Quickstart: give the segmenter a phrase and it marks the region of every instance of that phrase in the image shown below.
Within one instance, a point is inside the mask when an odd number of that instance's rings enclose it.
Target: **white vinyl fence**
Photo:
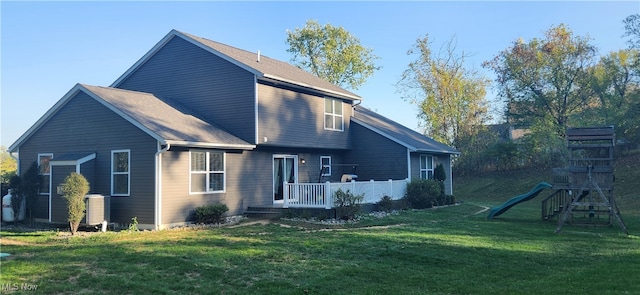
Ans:
[[[363,203],[377,203],[385,195],[394,200],[398,200],[404,196],[409,179],[399,180],[377,181],[372,180],[359,182],[355,181],[340,183],[332,183],[328,182],[322,183],[284,183],[284,208],[324,208],[329,209],[333,207],[333,194],[340,189],[345,192],[348,191],[355,195],[364,195]]]

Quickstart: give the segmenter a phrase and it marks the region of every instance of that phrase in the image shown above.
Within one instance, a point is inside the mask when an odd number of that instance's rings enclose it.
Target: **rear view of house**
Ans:
[[[225,203],[233,216],[242,214],[251,206],[292,206],[289,184],[323,184],[343,181],[346,174],[359,180],[389,181],[432,177],[435,165],[442,164],[447,172],[446,193],[452,194],[451,157],[458,152],[359,105],[363,98],[284,62],[202,38],[173,30],[109,87],[77,84],[11,146],[8,151],[18,154],[19,171],[24,171],[34,162],[38,163],[45,184],[41,188],[36,217],[46,222],[65,222],[66,214],[63,201],[56,188],[70,172],[80,172],[89,180],[92,194],[110,195],[111,221],[126,225],[135,216],[141,227],[157,229],[192,222],[195,208],[206,204]],[[295,206],[332,206],[328,204],[299,203]]]

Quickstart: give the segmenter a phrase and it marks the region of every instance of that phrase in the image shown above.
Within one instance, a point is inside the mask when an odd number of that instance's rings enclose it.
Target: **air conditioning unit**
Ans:
[[[106,196],[99,194],[89,194],[85,196],[86,213],[85,220],[84,224],[89,225],[98,225],[105,221],[109,222],[110,218],[110,196]]]

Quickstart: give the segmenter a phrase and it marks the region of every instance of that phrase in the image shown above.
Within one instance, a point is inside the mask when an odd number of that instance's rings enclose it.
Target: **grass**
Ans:
[[[439,294],[640,294],[640,286],[637,282],[640,266],[640,195],[632,190],[640,183],[637,160],[619,166],[616,190],[624,204],[621,208],[630,236],[624,235],[618,227],[582,227],[567,225],[560,234],[554,234],[556,224],[540,220],[540,198],[518,205],[494,220],[487,220],[484,208],[496,205],[533,187],[536,183],[551,178],[535,172],[501,173],[456,179],[456,196],[465,202],[458,206],[420,211],[410,211],[380,219],[369,216],[356,224],[344,226],[324,226],[284,221],[230,228],[187,229],[152,232],[101,233],[82,237],[67,237],[51,231],[21,233],[2,231],[1,251],[14,254],[1,260],[1,293],[33,293],[19,289],[25,284],[38,286],[35,293],[45,294]]]

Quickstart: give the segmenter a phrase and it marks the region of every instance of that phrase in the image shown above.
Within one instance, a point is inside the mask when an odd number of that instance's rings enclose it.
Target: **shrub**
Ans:
[[[222,222],[224,213],[225,213],[229,210],[226,204],[212,204],[198,207],[197,207],[195,211],[195,215],[196,223],[202,223],[207,224],[214,223],[218,224]]]
[[[378,203],[379,208],[384,211],[386,212],[390,212],[393,208],[393,201],[390,196],[384,195]]]
[[[68,219],[70,226],[72,235],[75,235],[80,223],[85,215],[85,206],[84,197],[90,190],[89,184],[85,177],[80,174],[74,172],[67,176],[62,185],[62,190],[63,198],[67,199]]]
[[[438,199],[443,195],[441,187],[438,181],[429,179],[417,179],[412,181],[407,184],[406,194],[404,198],[406,203],[413,209],[418,209],[431,208],[435,204],[437,204]]]
[[[442,164],[437,164],[435,168],[434,169],[434,179],[440,182],[444,182],[446,179],[446,173],[444,168]]]
[[[364,195],[354,195],[348,190],[345,192],[340,189],[334,193],[334,205],[336,208],[336,213],[339,218],[344,220],[348,220],[353,219],[360,209],[362,203],[364,199]]]
[[[132,232],[136,231],[135,232],[139,231],[138,224],[139,224],[137,218],[135,216],[131,218],[131,223],[129,224],[128,231]]]

